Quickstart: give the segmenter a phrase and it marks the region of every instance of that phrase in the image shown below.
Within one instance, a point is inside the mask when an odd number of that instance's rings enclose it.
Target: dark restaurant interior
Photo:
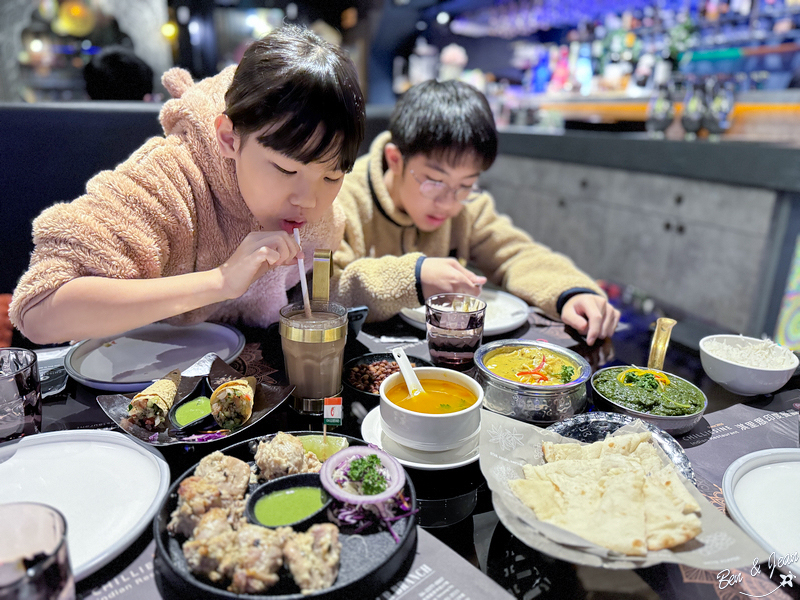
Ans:
[[[0,522],[0,598],[382,598],[657,599],[800,598],[800,194],[800,0],[3,0],[0,4],[0,204],[4,230],[0,276]],[[38,344],[15,326],[12,295],[32,262],[34,221],[45,209],[83,197],[93,176],[123,166],[150,138],[166,136],[160,117],[170,95],[160,76],[178,66],[196,83],[239,63],[250,45],[286,24],[301,26],[349,55],[358,76],[366,117],[360,158],[393,123],[393,112],[409,90],[430,81],[467,83],[484,97],[496,127],[497,159],[468,186],[488,195],[498,215],[591,278],[592,287],[568,286],[555,314],[519,296],[508,279],[481,272],[481,256],[451,253],[467,271],[490,279],[465,313],[479,307],[480,326],[466,366],[444,366],[432,341],[439,323],[416,270],[418,298],[388,319],[374,320],[366,306],[347,305],[336,356],[334,392],[301,395],[289,343],[316,341],[277,316],[268,327],[224,318],[180,328],[160,320],[136,333]],[[320,512],[311,534],[286,534],[265,580],[240,565],[224,570],[232,545],[208,575],[186,549],[200,542],[206,567],[214,550],[195,528],[205,510],[228,510],[228,537],[251,528],[276,532],[241,506],[239,525],[221,487],[185,531],[177,521],[208,456],[219,451],[244,465],[252,496],[267,469],[258,454],[279,437],[287,431],[309,443],[350,445],[392,462],[383,483],[404,480],[389,502],[398,515],[348,505]],[[6,515],[31,502],[51,505],[67,517],[60,588],[35,588],[36,560],[13,576],[15,534]],[[477,425],[456,445],[444,446],[460,412],[419,416],[387,400],[392,380],[412,390],[414,372],[429,391],[432,377],[475,387]],[[287,297],[310,316],[309,301],[335,304],[336,246],[306,256]],[[304,539],[317,544],[324,526],[340,532],[333,577],[323,585],[303,580],[293,554]],[[559,317],[572,296],[587,293],[602,298],[618,320],[612,334],[594,339]],[[682,492],[655,497],[660,474],[608,441],[630,433],[653,454]],[[569,483],[583,482],[582,500],[566,499],[565,461],[548,459],[548,444],[578,445],[585,449]],[[189,436],[169,409],[202,396],[210,402],[208,428]],[[161,429],[132,420],[138,395],[169,388]],[[216,411],[239,384],[253,413],[223,424]],[[506,378],[496,373],[491,361],[510,349],[540,352]],[[616,402],[603,378],[624,392],[652,392],[668,409]],[[637,518],[646,535],[644,552],[621,552],[614,544]],[[684,384],[700,403],[691,409],[665,392]],[[658,526],[678,539],[659,546],[652,528],[660,510],[671,511]],[[326,498],[326,465],[323,453],[310,471]],[[394,361],[370,391],[360,384]],[[407,373],[394,350],[399,347],[416,365]],[[561,359],[570,376],[543,373]],[[385,215],[366,167],[375,212]],[[685,538],[673,533],[687,522],[698,529]],[[319,563],[303,576],[325,578]],[[619,469],[641,478],[623,485]],[[316,358],[313,368],[325,372],[328,358]],[[362,531],[351,519],[373,516]],[[79,468],[60,467],[74,453]],[[155,470],[139,479],[133,465]],[[626,467],[608,467],[625,453]]]

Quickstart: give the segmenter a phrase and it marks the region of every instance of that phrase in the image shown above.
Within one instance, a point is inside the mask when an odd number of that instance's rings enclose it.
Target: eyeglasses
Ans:
[[[454,188],[443,182],[427,179],[421,180],[411,168],[409,171],[420,186],[420,193],[427,198],[439,202],[445,202],[451,195],[462,204],[468,204],[476,199],[483,193],[483,189],[479,188],[477,182],[469,188],[460,187]]]

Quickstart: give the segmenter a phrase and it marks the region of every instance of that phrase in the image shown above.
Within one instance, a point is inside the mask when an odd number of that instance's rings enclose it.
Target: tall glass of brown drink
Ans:
[[[290,384],[296,386],[293,393],[295,410],[308,414],[322,414],[324,398],[340,395],[341,389],[341,374],[347,330],[347,310],[341,305],[334,302],[311,301],[312,318],[305,317],[303,303],[287,305],[281,309],[279,328],[285,365]]]

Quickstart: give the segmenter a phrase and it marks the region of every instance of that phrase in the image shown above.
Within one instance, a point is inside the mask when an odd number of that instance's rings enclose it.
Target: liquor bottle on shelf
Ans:
[[[687,92],[684,100],[683,111],[681,118],[681,123],[685,133],[685,139],[690,140],[695,139],[703,124],[703,120],[706,105],[702,86],[692,81],[687,82]]]
[[[662,83],[659,88],[649,103],[647,112],[646,127],[651,136],[656,137],[663,138],[665,130],[672,124],[675,115],[674,104],[671,91],[667,83]]]
[[[709,78],[706,82],[706,89],[707,105],[703,120],[703,126],[709,133],[710,139],[718,139],[720,134],[724,133],[730,129],[734,101],[732,85],[728,82],[722,84],[714,78]]]

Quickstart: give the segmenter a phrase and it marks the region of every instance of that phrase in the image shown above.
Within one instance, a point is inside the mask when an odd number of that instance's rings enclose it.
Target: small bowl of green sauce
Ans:
[[[206,429],[217,429],[218,427],[211,413],[210,397],[212,390],[205,376],[198,383],[194,390],[183,399],[172,406],[169,412],[169,418],[172,428],[176,432],[185,432]]]
[[[254,524],[272,528],[288,526],[297,531],[304,531],[314,523],[327,522],[327,511],[332,501],[328,493],[324,490],[318,473],[301,473],[286,476],[270,481],[257,488],[250,496],[245,507],[245,513],[249,522]]]

